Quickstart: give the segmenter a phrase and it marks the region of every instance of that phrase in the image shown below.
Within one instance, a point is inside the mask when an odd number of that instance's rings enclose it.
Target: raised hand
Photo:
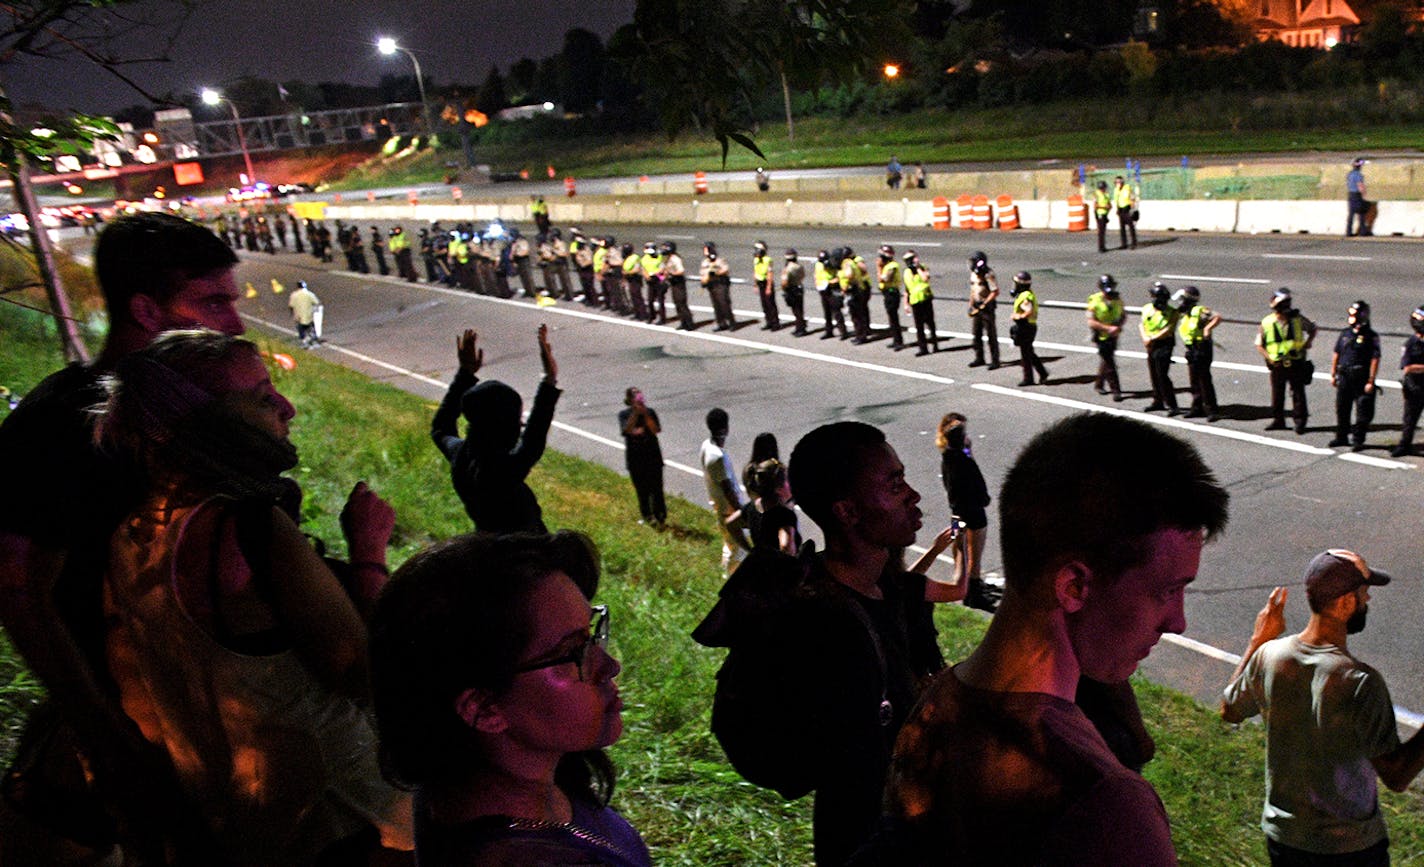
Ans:
[[[541,324],[538,329],[538,340],[545,379],[551,383],[557,382],[557,367],[548,338],[548,324]]]
[[[483,364],[483,351],[477,347],[477,333],[472,329],[467,329],[457,339],[457,357],[462,370],[472,375],[476,374]]]

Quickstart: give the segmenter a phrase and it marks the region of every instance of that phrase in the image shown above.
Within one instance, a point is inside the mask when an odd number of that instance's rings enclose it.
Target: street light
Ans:
[[[231,110],[235,125],[239,144],[244,160],[246,171],[247,184],[255,183],[256,179],[237,108],[233,102],[212,88],[204,88],[201,94],[202,101],[209,106],[216,106],[222,102],[226,102]]]
[[[413,64],[422,110],[422,118],[424,123],[427,140],[434,135],[428,108],[421,69],[418,59],[412,51],[399,45],[392,37],[382,37],[377,40],[376,45],[380,54],[388,56],[394,54],[398,51],[403,53],[410,59]]]

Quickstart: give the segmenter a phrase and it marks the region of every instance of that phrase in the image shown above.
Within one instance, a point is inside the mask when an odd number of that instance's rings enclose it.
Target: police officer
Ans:
[[[427,282],[437,282],[435,267],[434,245],[427,228],[421,228],[418,235],[419,245],[419,250],[426,273]]]
[[[901,264],[896,258],[893,246],[887,244],[880,246],[877,276],[891,336],[891,347],[895,352],[903,349],[903,329],[900,323],[899,310],[903,295],[903,277]]]
[[[641,260],[648,303],[647,321],[667,324],[666,305],[666,288],[663,258],[656,243],[649,240],[645,245]]]
[[[840,261],[840,285],[847,298],[854,336],[851,342],[858,345],[866,343],[870,338],[870,323],[869,300],[870,295],[869,272],[862,257],[856,256],[852,248],[844,246]]]
[[[595,251],[593,246],[578,227],[570,227],[571,238],[568,247],[569,256],[576,271],[583,295],[582,301],[585,306],[597,306],[597,295],[594,285],[594,271],[593,260]]]
[[[1037,330],[1038,303],[1031,284],[1032,278],[1030,272],[1022,271],[1014,276],[1011,336],[1012,342],[1021,349],[1022,376],[1019,386],[1034,386],[1034,373],[1038,373],[1038,384],[1047,384],[1048,374],[1046,367],[1036,354],[1034,347]]]
[[[1200,304],[1200,290],[1194,286],[1187,286],[1173,294],[1172,303],[1180,313],[1178,333],[1183,342],[1189,375],[1189,386],[1193,401],[1186,417],[1206,417],[1208,422],[1218,421],[1218,406],[1211,371],[1214,348],[1212,333],[1221,320],[1221,315]]]
[[[967,314],[971,320],[974,357],[967,366],[976,367],[985,365],[984,345],[987,338],[990,356],[989,370],[996,370],[1000,365],[1000,354],[997,336],[995,311],[999,290],[995,273],[989,266],[986,253],[976,250],[969,258],[969,304]]]
[[[1413,332],[1404,345],[1400,365],[1402,373],[1402,388],[1404,402],[1400,441],[1391,452],[1392,457],[1402,457],[1412,453],[1412,442],[1417,423],[1424,406],[1424,304],[1413,310],[1410,321]]]
[[[378,227],[371,225],[370,230],[372,252],[376,259],[379,274],[383,276],[388,275],[390,272],[386,257],[387,244]]]
[[[1374,417],[1377,376],[1381,353],[1379,335],[1370,326],[1370,308],[1367,302],[1358,299],[1347,309],[1347,325],[1338,336],[1331,362],[1331,383],[1336,389],[1336,435],[1329,445],[1337,448],[1350,443],[1353,452],[1363,450],[1368,427]],[[1352,433],[1350,425],[1352,407],[1356,416]]]
[[[629,307],[622,280],[623,248],[619,246],[615,236],[608,236],[605,240],[606,255],[604,261],[605,267],[602,273],[605,308],[620,314],[625,313]]]
[[[700,269],[700,283],[708,291],[713,308],[716,325],[714,330],[720,331],[731,330],[736,326],[730,295],[729,265],[719,257],[715,243],[709,241],[704,244],[704,256]]]
[[[818,252],[813,272],[814,284],[821,301],[825,326],[820,339],[831,339],[834,335],[834,327],[838,324],[842,341],[848,337],[843,311],[843,299],[839,281],[839,262],[833,259],[828,251],[823,249]]]
[[[1316,325],[1293,308],[1293,299],[1289,289],[1281,288],[1274,293],[1269,303],[1272,312],[1262,319],[1256,341],[1256,348],[1265,360],[1270,372],[1272,421],[1266,430],[1284,430],[1284,396],[1287,385],[1291,390],[1294,426],[1297,434],[1305,433],[1308,416],[1306,388],[1313,374],[1313,366],[1306,357],[1316,333]]]
[[[788,248],[784,254],[784,263],[780,278],[780,282],[784,300],[792,312],[794,321],[793,336],[798,337],[804,336],[808,333],[804,311],[804,293],[805,267],[799,262],[797,250]]]
[[[1145,409],[1149,412],[1167,410],[1170,417],[1181,414],[1170,377],[1171,356],[1175,345],[1175,329],[1179,312],[1170,303],[1170,290],[1163,282],[1157,281],[1149,291],[1149,302],[1141,309],[1140,332],[1146,353],[1150,380],[1153,392],[1153,402]]]
[[[781,327],[778,308],[776,302],[771,260],[765,242],[758,240],[753,244],[753,278],[765,319],[763,330],[777,331]]]
[[[1098,248],[1100,253],[1107,253],[1105,244],[1106,232],[1112,207],[1112,199],[1108,191],[1106,182],[1099,180],[1094,191],[1094,213],[1097,224],[1098,234]]]
[[[661,247],[664,261],[664,272],[679,322],[678,330],[693,331],[696,326],[694,318],[689,306],[686,283],[685,265],[677,251],[676,242],[666,240]]]
[[[510,253],[512,264],[518,275],[524,297],[535,297],[533,276],[530,261],[531,251],[529,241],[516,229],[512,229]]]
[[[1123,177],[1119,176],[1115,178],[1115,185],[1112,195],[1113,205],[1119,221],[1120,235],[1120,250],[1129,246],[1129,235],[1131,249],[1136,249],[1137,241],[1134,214],[1136,203],[1136,197],[1132,187],[1124,182]]]
[[[550,244],[552,255],[551,269],[560,291],[562,299],[573,302],[574,296],[570,272],[569,253],[568,247],[562,238],[561,230],[556,226],[549,230]],[[550,291],[552,295],[552,287],[547,287]]]
[[[633,245],[629,243],[622,246],[622,271],[625,296],[631,303],[631,313],[634,319],[642,321],[648,318],[647,304],[643,292],[643,283],[644,277],[641,257],[636,253]]]
[[[1100,394],[1112,393],[1114,401],[1119,402],[1123,399],[1115,359],[1117,344],[1126,314],[1118,292],[1116,280],[1109,274],[1102,274],[1098,280],[1099,291],[1090,295],[1087,301],[1086,319],[1098,349],[1100,364],[1094,383],[1095,390]]]
[[[397,272],[401,278],[409,282],[418,282],[418,276],[414,268],[410,239],[405,235],[403,227],[397,226],[390,231],[389,247],[394,257]]]
[[[915,325],[918,349],[916,356],[928,355],[932,344],[934,353],[939,351],[933,307],[933,297],[930,272],[920,261],[915,250],[908,250],[903,257],[905,264],[903,277],[908,301]]]

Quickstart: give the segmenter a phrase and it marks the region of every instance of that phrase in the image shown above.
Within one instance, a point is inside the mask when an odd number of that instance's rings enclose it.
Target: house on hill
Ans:
[[[1350,28],[1358,27],[1361,20],[1345,0],[1260,0],[1258,17],[1252,23],[1254,34],[1261,41],[1276,40],[1298,47],[1329,48],[1346,39]]]

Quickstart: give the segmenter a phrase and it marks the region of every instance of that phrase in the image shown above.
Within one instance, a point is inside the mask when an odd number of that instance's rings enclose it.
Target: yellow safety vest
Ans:
[[[754,278],[759,284],[764,282],[769,278],[771,267],[771,261],[769,256],[758,256],[754,258]]]
[[[815,288],[819,291],[826,291],[832,279],[831,272],[824,263],[818,260],[815,264],[814,275]]]
[[[1090,296],[1087,301],[1088,308],[1097,322],[1109,325],[1119,325],[1124,319],[1124,309],[1121,299],[1108,299],[1104,293],[1098,292]],[[1111,338],[1097,331],[1093,331],[1094,339],[1100,342]]]
[[[921,268],[919,269],[906,269],[904,273],[904,284],[907,291],[909,303],[913,305],[922,303],[933,297],[929,275],[927,269]]]
[[[388,243],[388,248],[393,254],[401,251],[409,247],[410,241],[404,233],[400,233],[391,236]]]
[[[448,246],[448,253],[452,257],[459,263],[463,264],[468,262],[468,246],[464,240],[452,238]]]
[[[878,277],[880,284],[880,288],[883,293],[896,293],[900,292],[903,284],[900,263],[892,259],[880,268]]]
[[[640,256],[636,253],[625,258],[622,264],[622,268],[625,276],[630,276],[638,273],[641,269]]]
[[[1113,202],[1116,208],[1129,208],[1132,204],[1132,191],[1130,185],[1125,183],[1113,191]]]
[[[1282,324],[1274,313],[1263,318],[1261,323],[1262,345],[1270,362],[1274,363],[1286,359],[1296,360],[1304,357],[1305,337],[1303,325],[1300,316],[1292,317]]]
[[[607,249],[603,247],[597,247],[593,255],[593,268],[595,272],[601,273],[604,269],[607,257]]]
[[[1099,189],[1094,191],[1094,207],[1095,213],[1102,215],[1108,214],[1111,209],[1111,198],[1106,190]]]
[[[1170,337],[1172,323],[1176,313],[1169,308],[1165,310],[1150,302],[1142,307],[1142,323],[1144,332],[1151,334],[1159,334],[1163,332]]]
[[[1178,327],[1178,333],[1185,346],[1193,346],[1206,341],[1204,330],[1206,322],[1210,320],[1212,315],[1210,310],[1203,305],[1198,304],[1181,317]]]
[[[651,255],[644,253],[641,257],[642,268],[646,276],[650,278],[657,275],[661,269],[663,261],[661,255]]]
[[[1015,301],[1015,310],[1023,309],[1026,305],[1029,311],[1028,316],[1019,321],[1026,321],[1028,324],[1036,326],[1037,322],[1038,307],[1035,293],[1030,289],[1026,289],[1018,295]]]

